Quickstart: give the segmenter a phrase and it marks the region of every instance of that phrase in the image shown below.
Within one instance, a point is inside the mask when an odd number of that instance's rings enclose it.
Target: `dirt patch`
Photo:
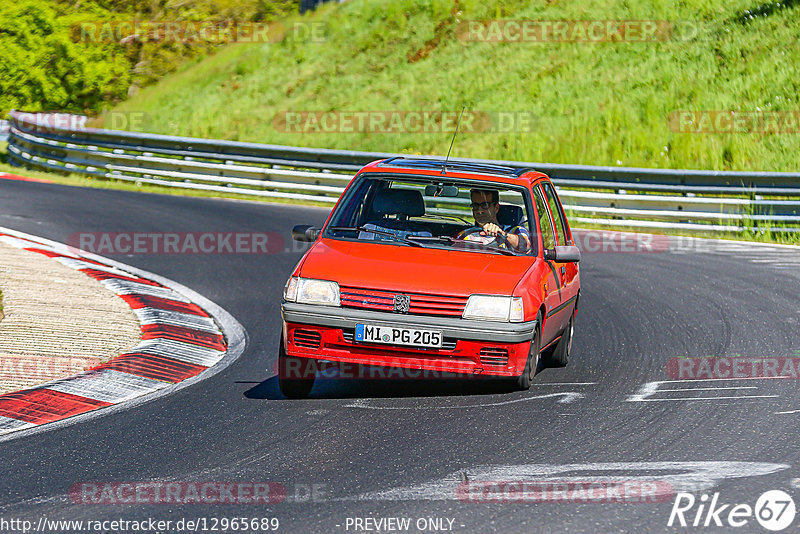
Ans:
[[[434,30],[434,37],[427,41],[423,47],[407,55],[408,63],[415,63],[429,56],[432,51],[437,48],[443,37],[447,34],[449,27],[456,23],[456,18],[460,9],[459,1],[455,0],[453,7],[450,14],[450,18],[440,21]]]

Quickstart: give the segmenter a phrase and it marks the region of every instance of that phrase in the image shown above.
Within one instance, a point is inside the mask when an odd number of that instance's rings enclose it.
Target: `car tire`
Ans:
[[[524,370],[516,379],[516,385],[518,389],[524,391],[530,389],[533,379],[539,368],[541,353],[540,355],[541,337],[541,313],[537,318],[537,325],[530,346],[529,353]]]
[[[302,399],[307,397],[312,389],[316,378],[316,361],[312,359],[291,356],[286,353],[283,336],[281,338],[278,359],[279,366],[278,377],[278,385],[280,390],[283,395],[290,399]]]
[[[557,368],[566,367],[568,363],[571,350],[574,331],[574,327],[577,311],[575,308],[569,322],[558,342],[552,350],[543,353],[543,363],[546,367]]]

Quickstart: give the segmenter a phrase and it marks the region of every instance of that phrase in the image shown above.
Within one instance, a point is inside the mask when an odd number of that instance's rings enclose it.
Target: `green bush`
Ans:
[[[110,44],[86,46],[70,39],[68,23],[59,17],[58,10],[39,0],[21,0],[1,4],[0,9],[0,106],[0,114],[5,114],[9,109],[18,108],[35,111],[55,109],[78,112],[96,108],[104,101],[118,99],[125,95],[130,82],[129,65],[125,57]]]
[[[5,116],[10,109],[23,109],[27,111],[65,111],[90,114],[124,99],[138,88],[150,84],[175,69],[188,59],[210,53],[218,44],[212,43],[183,43],[155,40],[122,39],[116,34],[113,39],[98,39],[99,32],[81,32],[82,24],[97,28],[102,25],[134,20],[155,21],[270,21],[298,10],[299,0],[192,0],[184,2],[155,2],[148,0],[120,0],[105,2],[78,2],[35,0],[0,2],[0,116]]]

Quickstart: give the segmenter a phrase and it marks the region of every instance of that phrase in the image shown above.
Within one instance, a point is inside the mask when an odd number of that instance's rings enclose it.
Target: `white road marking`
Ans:
[[[781,262],[773,263],[770,265],[774,267],[785,268],[796,268],[800,265],[800,261],[799,261],[795,263]]]
[[[535,383],[531,386],[550,386],[563,385],[567,386],[578,385],[596,385],[596,382],[577,382],[571,383],[557,382],[552,383]]]
[[[650,482],[657,480],[666,483],[672,492],[697,492],[709,490],[723,480],[767,475],[788,469],[790,465],[769,463],[713,461],[691,462],[623,462],[568,464],[561,465],[539,464],[480,466],[454,472],[439,479],[408,486],[381,491],[363,493],[352,497],[345,497],[339,500],[386,501],[428,500],[434,501],[447,500],[457,500],[457,489],[464,481],[464,475],[469,482],[612,482],[628,483],[634,481]],[[594,472],[594,474],[575,476],[570,473]]]
[[[170,385],[165,382],[109,369],[102,369],[97,371],[90,371],[78,376],[62,380],[48,385],[47,389],[54,390],[100,401],[116,404],[157,390]]]
[[[759,253],[757,258],[744,258],[751,263],[768,265],[784,267],[791,266],[797,267],[800,263],[800,255],[793,251],[783,251],[777,252],[777,251],[766,256],[763,254]]]
[[[707,388],[690,388],[668,389],[659,389],[658,392],[670,392],[693,391],[704,391],[727,390],[750,389],[757,389],[757,386],[733,386],[731,387]]]
[[[558,393],[547,394],[493,403],[485,403],[469,405],[439,406],[418,406],[408,407],[386,406],[371,406],[366,399],[358,399],[347,405],[342,406],[345,408],[355,408],[377,410],[429,410],[452,409],[463,409],[500,406],[545,398],[563,397],[556,402],[561,403],[570,403],[584,397],[583,394],[575,392],[562,392]]]
[[[800,264],[800,248],[790,245],[777,245],[757,243],[729,243],[716,240],[693,240],[688,243],[702,244],[702,247],[690,247],[688,251],[709,253],[721,256],[726,255],[735,255],[740,259],[752,263],[766,265],[779,269],[797,268]],[[673,252],[684,252],[682,250]]]
[[[795,377],[785,376],[750,377],[721,378],[695,379],[689,379],[669,380],[661,381],[658,383],[678,383],[699,382],[715,382],[730,381],[753,380],[789,379],[793,379]]]
[[[741,399],[764,398],[776,398],[780,395],[752,395],[730,396],[702,397],[674,397],[654,399],[647,398],[662,392],[686,391],[744,389],[756,389],[756,386],[727,387],[711,388],[684,388],[675,390],[669,389],[658,389],[661,384],[675,384],[677,383],[686,384],[689,380],[669,380],[665,381],[655,381],[646,383],[642,385],[637,393],[627,397],[626,402],[678,401],[703,400],[722,400]],[[785,378],[791,377],[748,377],[746,378],[722,379],[694,379],[690,382],[715,382],[735,380],[751,380]]]
[[[212,319],[206,317],[167,310],[145,307],[146,308],[133,309],[141,324],[165,324],[189,328],[217,334],[221,334],[219,329]]]
[[[636,402],[649,402],[672,401],[687,401],[710,400],[721,400],[742,399],[765,398],[775,398],[780,397],[777,395],[745,395],[741,396],[730,396],[708,397],[699,397],[677,398],[640,399]]]
[[[800,409],[796,410],[787,411],[779,412],[775,412],[775,414],[789,414],[800,413]]]
[[[101,280],[102,284],[118,295],[143,294],[173,300],[184,302],[190,302],[187,298],[177,292],[167,288],[163,288],[129,281],[115,279]]]

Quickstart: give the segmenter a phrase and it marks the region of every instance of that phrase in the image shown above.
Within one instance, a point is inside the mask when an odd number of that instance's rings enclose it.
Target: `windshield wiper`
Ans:
[[[423,247],[422,244],[387,231],[366,228],[365,226],[353,227],[334,226],[327,229],[333,231],[358,231],[382,235],[390,237],[397,241],[399,241],[415,247]]]
[[[409,239],[429,241],[434,241],[451,243],[466,243],[470,245],[477,245],[481,247],[481,250],[485,250],[494,252],[495,251],[505,255],[517,256],[518,254],[509,249],[497,248],[486,245],[477,241],[458,239],[447,236],[409,236]]]
[[[447,215],[435,213],[426,213],[423,217],[427,218],[438,219],[453,220],[457,220],[469,225],[471,223],[465,219],[459,216],[453,215]]]
[[[456,241],[460,241],[448,236],[430,236],[412,235],[407,237],[410,239],[426,241],[438,241],[451,243]]]

